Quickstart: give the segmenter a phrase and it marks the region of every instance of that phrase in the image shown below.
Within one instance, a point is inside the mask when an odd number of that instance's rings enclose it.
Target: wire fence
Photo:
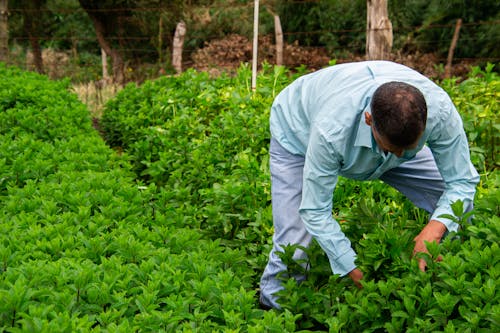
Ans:
[[[9,22],[13,23],[14,30],[9,37],[9,63],[30,70],[35,70],[32,54],[30,50],[30,41],[36,39],[41,45],[45,73],[55,79],[70,78],[73,83],[73,88],[95,118],[99,118],[103,104],[121,89],[121,85],[105,84],[101,55],[101,48],[90,20],[86,11],[80,7],[41,8],[39,9],[9,8]],[[198,6],[195,13],[186,21],[187,31],[183,52],[183,69],[192,68],[211,71],[229,66],[236,68],[242,63],[251,63],[253,47],[252,43],[254,2],[238,3],[221,1],[216,7]],[[142,28],[127,34],[107,35],[106,39],[113,45],[114,50],[125,56],[127,81],[140,81],[168,73],[167,63],[172,54],[174,28],[182,16],[173,14],[176,9],[173,2],[168,2],[161,7],[107,9],[95,9],[95,13],[113,12],[117,17],[123,13],[141,20]],[[338,28],[316,29],[301,27],[293,29],[286,29],[286,18],[283,16],[285,48],[283,54],[284,64],[289,67],[304,65],[312,68],[325,66],[334,58],[338,63],[363,59],[366,29],[363,24]],[[405,26],[393,25],[394,46],[392,59],[413,67],[430,77],[438,77],[443,70],[442,64],[446,62],[446,53],[440,52],[429,56],[410,49],[404,49],[408,39],[424,30],[431,31],[431,35],[440,38],[424,38],[420,36],[418,42],[420,46],[428,50],[443,50],[451,45],[455,23],[451,20],[449,24],[434,24]],[[500,45],[499,29],[500,19],[476,22],[463,22],[456,49],[478,43]],[[267,62],[273,64],[275,60],[274,17],[267,4],[263,4],[260,10],[258,63]],[[56,18],[55,25],[50,29],[43,29],[41,33],[29,35],[22,27],[22,15]],[[455,55],[454,62],[472,64],[500,61],[499,51],[495,53],[467,56]],[[298,6],[317,3],[317,0],[287,1],[287,5]],[[481,29],[492,32],[482,34],[479,41],[471,31]],[[78,24],[61,29],[56,25],[64,26],[76,18]],[[457,72],[461,69],[461,65],[455,65]],[[87,19],[86,25],[79,25]],[[112,67],[108,56],[110,72]]]
[[[284,57],[297,57],[297,48],[303,48],[306,58],[313,54],[320,54],[340,62],[357,59],[363,56],[360,51],[360,47],[364,42],[361,37],[367,30],[359,28],[355,29],[340,29],[305,31],[283,31],[284,38],[288,45],[295,45],[295,49],[285,50]],[[116,42],[115,50],[126,55],[133,55],[134,61],[129,61],[128,66],[134,70],[134,66],[139,66],[141,62],[157,63],[163,59],[168,59],[171,51],[172,31],[145,34],[136,31],[134,35],[106,37],[111,42]],[[73,29],[62,35],[43,34],[36,36],[18,34],[9,38],[12,45],[28,45],[28,41],[35,39],[39,40],[43,49],[54,48],[59,52],[68,54],[69,59],[84,52],[89,52],[99,57],[101,52],[97,38],[92,31]],[[424,29],[435,31],[434,35],[440,35],[439,39],[418,39],[418,44],[428,50],[436,50],[448,47],[452,41],[452,32],[455,28],[455,23],[443,24],[418,25],[407,27],[393,27],[394,39],[401,42],[393,48],[394,54],[411,53],[413,50],[403,50],[404,38]],[[183,52],[184,68],[196,66],[196,61],[193,55],[212,42],[226,39],[230,35],[239,31],[218,32],[211,34],[205,30],[196,29],[188,24],[186,41]],[[498,45],[500,41],[499,31],[500,19],[483,22],[466,22],[462,24],[462,33],[458,41],[458,48],[479,41],[470,35],[466,31],[490,26],[493,33],[481,35],[481,42]],[[244,62],[249,61],[251,44],[251,33],[247,31],[239,34],[246,38],[246,44],[222,44],[225,53],[219,52],[212,55],[215,66],[231,57]],[[12,17],[24,13],[32,14],[69,15],[87,15],[82,8],[55,8],[36,10],[21,8],[8,8]],[[260,61],[266,61],[273,43],[272,24],[272,18],[265,9],[261,9],[261,26],[266,26],[266,29],[261,29],[261,34],[270,37],[266,40],[272,45],[263,46],[259,43],[259,55]],[[130,8],[114,9],[117,12],[127,12],[135,14],[157,15],[158,21],[161,14],[169,11],[170,7],[167,5],[162,7]],[[218,5],[217,11],[242,10],[248,12],[240,19],[250,21],[254,3],[250,1],[245,4],[230,3]],[[491,62],[496,63],[500,61],[500,57],[497,52],[493,54],[467,57],[456,55],[453,61],[458,62],[480,63]],[[11,50],[10,62],[20,66],[30,68],[31,64],[28,56],[19,47]],[[318,43],[311,45],[297,41],[310,40],[321,41],[327,35],[332,39],[343,41],[340,46],[330,47],[327,42]],[[79,60],[78,65],[84,70],[95,70],[96,63]],[[446,55],[442,52],[432,59],[438,64],[446,61]],[[58,66],[57,60],[43,59],[46,65]],[[290,1],[289,3],[303,4],[316,1]],[[113,9],[95,9],[96,12],[109,12]],[[210,7],[200,7],[199,10],[215,10]],[[84,50],[77,48],[82,43],[86,45]],[[101,73],[95,72],[92,77],[98,78]],[[162,24],[157,22],[149,22],[153,25]],[[194,42],[202,39],[205,43]],[[66,44],[66,49],[58,47]],[[250,22],[244,23],[251,27]],[[241,55],[238,59],[234,54]]]
[[[83,41],[88,41],[97,43],[97,37],[80,34],[75,30],[64,36],[37,35],[39,36],[18,35],[11,38],[12,42],[25,42],[35,38],[42,42],[64,42],[73,43]],[[338,30],[326,30],[283,32],[286,40],[295,39],[305,36],[316,38],[323,36],[325,34],[331,34],[335,35],[340,39],[349,39],[352,33],[364,33],[367,29],[342,29]],[[140,36],[112,36],[105,38],[110,41],[120,41],[126,44],[132,44],[128,42],[150,41],[158,36],[145,35]],[[393,34],[396,36],[404,36],[415,31],[420,31],[423,27],[422,25],[402,28],[393,28]],[[462,23],[462,31],[468,27],[491,26],[500,26],[500,20],[471,23]],[[198,31],[190,31],[189,37],[193,39],[200,38],[204,38],[208,42],[221,38],[220,34],[214,35],[207,35]],[[455,27],[454,23],[448,24],[433,24],[425,26],[426,30],[447,31],[452,31]],[[449,39],[433,40],[424,40],[420,39],[418,43],[432,45],[440,45],[447,42],[451,42],[451,34]],[[150,48],[130,48],[118,49],[120,52],[132,51],[155,52]],[[496,42],[500,42],[500,35],[495,34],[481,38],[482,40]],[[184,48],[187,53],[196,51],[199,47],[190,47],[189,45]],[[476,39],[466,38],[461,37],[460,42],[467,43]],[[487,58],[475,58],[478,59],[492,59],[498,61],[500,58],[497,57]],[[313,48],[322,48],[325,46],[307,46]]]

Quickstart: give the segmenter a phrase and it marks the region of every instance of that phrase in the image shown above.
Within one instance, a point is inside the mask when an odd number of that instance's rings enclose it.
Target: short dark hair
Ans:
[[[371,109],[373,125],[378,133],[388,139],[391,144],[400,147],[408,147],[415,143],[425,128],[427,117],[427,108],[425,99],[420,90],[409,84],[403,82],[391,81],[383,84],[377,88],[372,98],[371,105]]]

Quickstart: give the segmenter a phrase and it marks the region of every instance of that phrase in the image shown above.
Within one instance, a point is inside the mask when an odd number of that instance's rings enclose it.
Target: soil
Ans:
[[[187,66],[202,71],[206,71],[214,75],[218,75],[222,72],[234,73],[241,63],[250,63],[252,59],[252,41],[243,36],[234,34],[223,39],[211,41],[192,55],[192,61]],[[311,47],[303,47],[296,43],[284,45],[283,65],[289,68],[295,68],[304,65],[313,71],[328,66],[331,59],[325,48]],[[403,54],[399,52],[391,55],[388,59],[408,66],[433,79],[444,79],[444,62],[435,54],[423,54],[419,53]],[[276,63],[275,48],[271,36],[261,36],[259,40],[259,63],[266,62],[272,64]],[[465,77],[475,63],[469,62],[453,63],[451,70],[451,76],[460,77]],[[366,58],[362,55],[351,55],[343,59],[337,59],[336,63],[341,63],[357,61],[361,61]]]

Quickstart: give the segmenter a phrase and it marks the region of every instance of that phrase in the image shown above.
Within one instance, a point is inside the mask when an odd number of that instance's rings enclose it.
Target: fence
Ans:
[[[253,13],[254,8],[252,2],[244,4],[221,6],[217,9],[220,17],[225,17],[221,13],[237,9],[243,13],[239,19],[241,27],[221,33],[212,29],[214,13],[210,14],[211,8],[200,7],[191,21],[186,23],[187,35],[183,51],[183,68],[193,67],[205,70],[234,66],[241,62],[250,62],[252,57],[252,44],[251,37]],[[63,34],[30,36],[22,33],[12,34],[10,38],[10,54],[8,62],[23,67],[32,68],[30,57],[20,45],[26,45],[29,39],[35,37],[41,42],[44,51],[44,63],[47,73],[53,77],[64,76],[72,76],[75,81],[83,81],[102,77],[100,66],[100,50],[95,34],[88,30],[72,29]],[[284,64],[292,67],[303,63],[312,67],[320,67],[325,65],[333,58],[340,62],[362,59],[363,55],[360,51],[360,40],[366,31],[363,27],[350,29],[322,29],[306,31],[282,31],[283,37],[286,42],[283,55]],[[133,55],[127,64],[129,79],[134,80],[163,73],[166,60],[172,56],[173,32],[162,30],[162,14],[169,9],[168,8],[138,8],[120,9],[120,11],[131,11],[133,15],[156,17],[157,22],[150,25],[160,27],[153,33],[147,33],[108,38],[119,42],[118,52]],[[394,40],[400,40],[400,44],[393,49],[393,59],[403,62],[413,62],[413,68],[425,61],[431,63],[436,71],[444,71],[439,66],[447,61],[446,53],[436,54],[421,54],[404,49],[404,37],[423,29],[436,31],[432,35],[449,35],[449,38],[431,39],[419,38],[418,43],[431,50],[447,48],[451,45],[455,26],[455,22],[448,24],[430,24],[425,26],[393,27]],[[260,9],[260,28],[262,40],[259,44],[259,62],[266,61],[273,63],[276,59],[274,47],[274,18],[267,8]],[[463,22],[461,28],[463,32],[477,28],[492,27],[493,34],[481,37],[491,44],[500,43],[500,37],[497,32],[500,21],[487,21],[485,22]],[[498,62],[500,58],[497,54],[467,57],[454,54],[455,63],[473,63]],[[80,8],[52,8],[42,9],[42,13],[59,14],[62,18],[87,14]],[[462,33],[456,42],[458,48],[476,41],[471,39],[470,34]],[[342,41],[338,46],[332,48],[325,42],[307,45],[307,40],[320,41],[329,36],[330,40]],[[82,61],[82,55],[85,51],[95,55],[94,61]],[[13,8],[9,9],[12,17],[18,16],[27,9]],[[82,70],[77,72],[69,65],[76,62]],[[84,71],[91,73],[86,75],[80,74],[81,78],[75,77],[70,73],[80,73]],[[60,73],[61,68],[69,68],[66,72]],[[204,23],[208,29],[199,29]],[[204,40],[205,44],[200,45],[199,40]],[[78,45],[86,45],[84,50]],[[305,2],[295,2],[299,5]],[[78,62],[73,59],[79,57]]]

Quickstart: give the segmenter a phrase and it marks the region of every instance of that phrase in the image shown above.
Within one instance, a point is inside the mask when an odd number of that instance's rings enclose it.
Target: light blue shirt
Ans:
[[[446,92],[426,77],[405,66],[385,61],[369,61],[337,65],[300,77],[280,93],[275,100],[271,109],[270,128],[272,136],[290,153],[305,156],[303,176],[303,189],[300,215],[308,231],[318,242],[328,256],[334,273],[344,275],[354,269],[355,253],[336,220],[332,216],[333,193],[339,176],[360,180],[377,179],[385,172],[412,158],[426,143],[431,150],[439,170],[446,184],[446,188],[431,218],[443,222],[449,231],[457,231],[458,225],[452,221],[438,217],[443,214],[452,214],[450,203],[460,199],[466,204],[472,202],[479,177],[470,160],[469,149],[461,118]],[[371,128],[365,123],[364,112],[370,112],[371,97],[378,86],[388,81],[401,81],[417,87],[423,94],[426,100],[428,111],[427,126],[415,150],[406,151],[400,159],[391,153],[386,155],[377,145],[372,135]]]

